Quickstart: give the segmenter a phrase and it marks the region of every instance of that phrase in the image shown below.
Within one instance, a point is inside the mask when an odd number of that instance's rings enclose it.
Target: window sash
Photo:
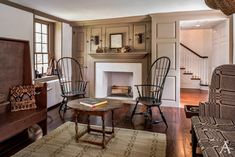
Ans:
[[[49,59],[49,24],[46,24],[39,22],[36,21],[35,23],[34,40],[34,64],[35,70],[36,70],[40,73],[46,73],[47,71],[47,70]],[[44,33],[43,30],[43,26],[44,28]],[[46,40],[45,38],[46,35]],[[44,36],[44,40],[43,38]],[[40,59],[39,57],[40,55]]]

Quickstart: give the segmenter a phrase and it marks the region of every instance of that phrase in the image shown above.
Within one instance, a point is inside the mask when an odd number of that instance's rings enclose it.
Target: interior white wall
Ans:
[[[213,43],[212,42],[213,47],[212,48],[211,63],[211,72],[209,73],[212,73],[215,68],[220,65],[224,64],[228,64],[229,62],[229,37],[228,22],[226,21],[216,25],[213,29],[213,33],[212,37]]]
[[[234,48],[235,42],[235,15],[234,13],[231,17],[232,24],[230,25],[232,25],[232,29],[231,32],[233,33],[232,36],[232,46],[233,44],[232,49],[232,63],[235,64],[235,46]]]
[[[208,63],[208,69],[204,71],[209,73],[211,70],[210,61],[212,53],[212,29],[186,29],[180,31],[180,41],[188,47],[197,53],[202,56],[208,56],[209,60],[208,58],[209,65]],[[180,83],[181,88],[200,89],[200,81],[198,80],[191,80],[192,75],[184,75],[184,70],[181,70],[181,74]],[[181,46],[180,47],[180,54],[185,54],[190,53],[189,51]],[[197,71],[200,71],[200,66],[198,66],[199,63],[197,65],[197,66],[193,67],[194,70],[197,69]],[[181,56],[181,65],[183,62],[184,56]],[[196,71],[192,71],[190,72],[196,73]],[[191,69],[186,69],[186,71],[189,70],[193,70]],[[192,61],[196,63],[196,60],[194,60]]]
[[[72,57],[72,28],[69,24],[63,23],[62,24],[62,57]]]
[[[133,73],[131,72],[112,72],[111,75],[112,85],[120,85],[118,86],[128,85],[132,86],[133,84]]]
[[[188,29],[186,30],[181,30],[180,35],[180,39],[181,43],[185,44],[188,47],[193,50],[197,53],[201,55],[202,56],[209,56],[211,51],[212,51],[212,29]]]
[[[31,63],[32,65],[32,73],[34,76],[33,68],[34,70],[33,62],[34,64],[33,55],[34,52],[33,47],[33,40],[34,34],[33,36],[34,24],[34,17],[33,13],[25,11],[3,4],[0,3],[0,37],[10,38],[17,39],[26,40],[30,42]],[[67,23],[55,22],[55,47],[56,59],[61,58],[59,57],[66,56],[71,57],[72,55],[72,27],[68,24]]]
[[[16,39],[26,40],[30,42],[30,47],[31,59],[32,69],[34,69],[33,66],[33,31],[34,23],[33,25],[34,18],[33,14],[22,10],[11,7],[7,5],[3,4],[0,3],[0,22],[1,20],[0,27],[0,37],[2,37]]]
[[[62,43],[61,38],[62,40],[62,23],[60,22],[56,22],[55,25],[55,59],[58,60],[61,58],[62,52]]]
[[[210,82],[212,73],[215,68],[220,65],[229,63],[229,34],[228,21],[223,21],[212,28],[210,29],[193,29],[181,30],[180,35],[180,41],[188,47],[195,51],[197,53],[203,56],[208,56],[208,70],[209,84]],[[193,83],[192,82],[194,81],[191,81],[191,85],[189,87],[189,82],[184,81],[187,79],[181,79],[181,88],[192,88]],[[199,87],[195,84],[194,88],[198,88]],[[185,49],[181,48],[180,50],[181,52]],[[181,73],[181,77],[183,77],[182,75]]]

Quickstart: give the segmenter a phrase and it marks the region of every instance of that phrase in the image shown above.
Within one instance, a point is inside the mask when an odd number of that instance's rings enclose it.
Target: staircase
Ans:
[[[208,85],[208,56],[202,56],[197,53],[185,45],[181,43],[180,44],[181,46],[180,57],[181,83],[181,88],[191,88],[200,89],[203,87],[209,86]]]

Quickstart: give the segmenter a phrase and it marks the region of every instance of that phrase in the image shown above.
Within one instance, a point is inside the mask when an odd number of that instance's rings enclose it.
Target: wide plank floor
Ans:
[[[208,100],[208,92],[207,90],[191,89],[182,89],[181,88],[180,93],[181,100],[180,107],[182,107],[183,109],[184,105],[198,105],[200,101],[201,102],[204,102]]]
[[[191,126],[190,119],[186,118],[183,108],[162,107],[162,110],[166,118],[169,127],[166,129],[164,123],[160,123],[156,125],[148,126],[144,127],[144,121],[143,116],[139,115],[134,118],[133,125],[130,120],[130,115],[132,110],[134,106],[133,104],[124,104],[123,108],[116,110],[114,118],[115,118],[115,126],[117,127],[134,129],[145,130],[162,133],[165,133],[167,136],[167,157],[191,157],[191,144],[190,146],[191,137],[190,130]],[[58,107],[53,109],[48,112],[48,130],[49,132],[62,124],[67,121],[72,121],[74,120],[72,112],[70,110],[66,112],[64,120],[61,119],[58,113]],[[181,101],[186,102],[192,104],[196,104],[200,101],[204,101],[207,96],[207,93],[203,93],[200,97],[197,91],[187,90],[181,93]],[[91,124],[101,125],[101,119],[98,117],[91,117]],[[107,114],[106,121],[106,125],[111,127],[111,116]],[[160,118],[157,109],[153,109],[153,114],[154,118],[158,119]],[[78,121],[82,123],[86,123],[86,116],[82,116]],[[193,99],[187,97],[188,94]],[[187,95],[184,97],[184,93]]]
[[[191,147],[190,143],[191,139],[190,128],[191,130],[191,124],[190,120],[185,117],[184,109],[182,108],[162,107],[162,110],[166,118],[169,128],[168,126],[167,130],[163,122],[159,124],[150,126],[144,126],[144,119],[141,115],[135,117],[132,124],[130,120],[130,116],[134,106],[133,104],[127,103],[129,104],[124,104],[122,108],[116,111],[114,116],[115,122],[115,126],[117,127],[133,129],[146,130],[161,133],[165,133],[167,136],[167,146],[166,157],[191,157]],[[56,107],[48,111],[48,133],[67,121],[74,121],[73,113],[70,109],[66,112],[64,120],[61,119],[58,113],[59,106]],[[192,104],[196,105],[198,102],[206,100],[208,96],[208,92],[203,92],[192,90],[187,89],[182,91],[181,92],[181,102],[185,102],[188,104]],[[28,144],[26,143],[10,151],[3,156],[9,156],[15,153],[19,150],[25,147]],[[91,117],[91,124],[101,125],[101,118],[97,117]],[[160,117],[157,109],[153,109],[153,117],[158,120]],[[111,115],[109,114],[106,118],[106,125],[111,127]],[[86,116],[80,117],[79,122],[86,123]],[[144,108],[138,108],[141,110]]]

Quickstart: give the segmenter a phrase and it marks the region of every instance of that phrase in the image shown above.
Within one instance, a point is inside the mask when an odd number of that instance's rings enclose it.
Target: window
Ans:
[[[48,67],[49,49],[49,24],[44,23],[40,22],[35,22],[35,43],[34,41],[35,47],[35,51],[34,55],[35,61],[35,70],[37,70],[40,74],[45,73],[46,73]]]

